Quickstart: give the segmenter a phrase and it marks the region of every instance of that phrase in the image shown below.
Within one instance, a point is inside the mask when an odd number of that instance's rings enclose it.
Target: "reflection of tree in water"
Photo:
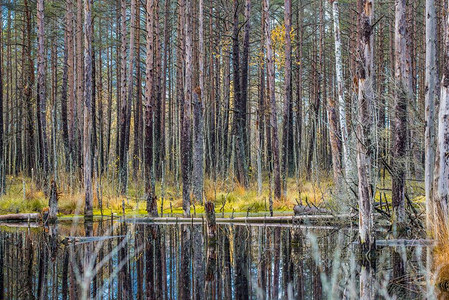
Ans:
[[[377,249],[378,255],[375,264],[362,267],[362,260],[356,255],[358,247],[352,230],[306,226],[281,227],[270,224],[260,226],[236,225],[216,225],[215,234],[209,235],[207,224],[139,224],[104,221],[81,224],[75,228],[61,222],[48,228],[0,229],[0,285],[3,285],[3,299],[35,299],[41,296],[48,299],[81,299],[85,298],[108,299],[250,299],[298,299],[347,298],[354,299],[375,297],[403,299],[423,298],[427,295],[422,285],[424,270],[420,265],[423,254],[419,254],[416,247],[395,248],[387,246]],[[440,270],[440,281],[434,282],[443,290],[448,287],[449,273],[447,266]],[[406,258],[401,278],[394,268],[398,259],[402,259],[404,254]],[[401,255],[395,259],[394,251]],[[204,280],[197,279],[202,273]]]

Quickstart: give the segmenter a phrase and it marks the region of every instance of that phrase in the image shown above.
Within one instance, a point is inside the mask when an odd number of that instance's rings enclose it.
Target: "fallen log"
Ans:
[[[0,215],[0,221],[5,222],[36,222],[41,220],[41,215],[38,213],[22,213],[20,214],[14,214]]]
[[[285,216],[271,217],[267,216],[259,217],[247,217],[225,218],[216,218],[216,223],[243,223],[252,224],[256,223],[261,224],[269,223],[286,224],[346,224],[356,222],[357,215],[353,214],[342,214],[340,215],[312,215],[290,216]],[[202,223],[207,221],[203,218],[168,217],[162,217],[158,218],[148,217],[142,218],[134,218],[130,220],[134,222],[171,223]]]

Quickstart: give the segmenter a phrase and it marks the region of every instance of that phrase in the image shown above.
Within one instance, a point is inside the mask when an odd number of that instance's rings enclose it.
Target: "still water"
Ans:
[[[360,299],[368,294],[371,298],[416,299],[433,297],[430,276],[426,271],[426,247],[418,245],[408,246],[378,247],[376,261],[367,273],[361,269],[357,240],[357,231],[353,228],[342,228],[307,226],[224,224],[217,225],[217,240],[208,240],[205,224],[162,224],[112,221],[108,220],[86,224],[60,223],[49,228],[0,226],[0,283],[3,299]]]

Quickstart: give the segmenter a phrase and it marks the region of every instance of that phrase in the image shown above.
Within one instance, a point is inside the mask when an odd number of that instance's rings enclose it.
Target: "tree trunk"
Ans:
[[[47,188],[49,172],[48,161],[48,150],[46,126],[46,98],[45,69],[45,40],[44,17],[44,0],[38,0],[37,5],[38,47],[38,107],[40,147],[40,165],[43,170],[43,179],[42,183],[45,192],[48,192]]]
[[[239,0],[233,0],[233,24],[232,47],[233,78],[234,98],[234,112],[233,125],[234,147],[235,152],[233,153],[235,161],[234,168],[236,177],[239,183],[245,187],[247,186],[246,157],[246,152],[244,144],[244,134],[246,125],[245,116],[246,103],[243,103],[241,81],[240,59],[239,38]]]
[[[69,138],[68,115],[68,107],[67,103],[68,93],[68,83],[69,77],[68,73],[69,69],[69,47],[72,47],[69,43],[69,34],[71,31],[71,21],[70,8],[69,3],[66,3],[67,7],[66,14],[65,18],[66,26],[64,33],[64,56],[63,75],[62,82],[61,105],[61,113],[62,123],[63,139],[65,154],[66,170],[69,171],[69,157],[70,147]]]
[[[437,24],[435,6],[435,0],[426,0],[426,54],[425,77],[425,134],[425,182],[426,204],[426,221],[428,233],[432,232],[434,210],[433,185],[434,177],[435,153],[434,147],[435,141],[435,130],[434,126],[435,110],[435,98],[437,98],[439,93],[437,89],[438,73],[436,59],[436,51],[437,41],[436,36]]]
[[[194,134],[193,159],[192,182],[194,201],[198,201],[201,205],[203,202],[204,170],[203,166],[204,162],[204,112],[206,96],[205,92],[204,83],[205,76],[204,72],[205,58],[204,35],[204,21],[203,0],[199,0],[199,88],[196,89],[193,96],[194,118]]]
[[[288,145],[291,140],[292,131],[291,133],[292,122],[291,118],[292,114],[292,91],[291,48],[291,21],[292,17],[291,8],[291,0],[285,0],[284,3],[285,42],[285,64],[284,91],[285,95],[283,117],[283,133],[282,148],[283,161],[282,159],[283,167],[282,173],[283,181],[283,188],[286,197],[287,187],[287,180],[290,167],[289,164],[290,157],[289,156],[289,152],[293,145]]]
[[[204,151],[203,147],[204,143],[204,133],[203,129],[204,125],[203,106],[202,100],[200,100],[202,96],[200,88],[196,88],[193,94],[193,112],[194,116],[193,125],[195,131],[194,135],[193,146],[193,154],[192,187],[193,191],[194,201],[203,204],[203,184],[204,178],[203,159]]]
[[[5,194],[5,186],[6,188],[5,179],[5,173],[4,150],[3,121],[3,50],[2,52],[3,47],[2,30],[0,30],[0,196]],[[3,7],[0,7],[0,24],[3,24],[3,18],[2,20],[3,11]]]
[[[23,42],[26,44],[25,50],[26,62],[26,84],[24,90],[24,95],[26,106],[27,113],[26,126],[26,142],[29,146],[27,150],[26,160],[27,168],[27,175],[30,176],[32,175],[32,170],[35,166],[36,162],[35,149],[34,121],[33,114],[32,88],[34,85],[35,78],[34,77],[34,64],[32,54],[31,41],[32,37],[31,18],[31,9],[29,5],[28,0],[24,0],[25,13],[26,17],[26,27],[24,30],[26,33],[26,41]]]
[[[73,9],[73,0],[67,0],[66,26],[67,36],[67,72],[68,80],[67,78],[68,106],[67,111],[68,133],[68,138],[69,152],[67,158],[69,162],[68,166],[73,168],[73,161],[76,147],[75,140],[75,129],[76,131],[75,122],[76,111],[75,92],[75,86],[74,51],[73,33],[74,29],[74,24],[73,20],[74,16]]]
[[[407,106],[413,95],[410,71],[410,53],[408,47],[408,35],[406,23],[406,0],[396,0],[395,23],[395,78],[397,83],[397,87],[395,93],[393,138],[392,161],[393,172],[392,177],[392,194],[393,216],[393,224],[398,227],[393,231],[400,230],[394,234],[401,235],[404,228],[405,217],[405,166],[407,142]]]
[[[84,167],[84,185],[85,199],[84,216],[86,220],[93,218],[93,202],[92,179],[92,153],[91,149],[92,127],[91,123],[92,111],[92,30],[91,7],[91,0],[84,0],[84,26],[85,30],[84,43],[84,85],[84,138],[83,145],[84,143],[83,151],[84,161],[83,159]]]
[[[192,5],[191,1],[186,1],[185,4],[185,81],[184,92],[183,113],[181,135],[181,154],[182,166],[183,196],[183,208],[185,216],[190,216],[190,208],[191,166],[190,168],[192,153],[191,147],[192,143],[191,134],[191,114],[192,92],[193,62],[193,47],[192,24]]]
[[[372,169],[371,162],[373,151],[373,134],[372,136],[373,117],[371,113],[373,110],[373,50],[373,36],[372,25],[374,13],[373,12],[373,0],[358,0],[358,47],[359,63],[357,71],[358,97],[358,105],[357,144],[356,148],[357,154],[359,211],[359,227],[360,241],[363,253],[367,256],[371,255],[374,250],[375,241],[373,233],[373,192]],[[371,299],[370,293],[360,296],[365,299]]]
[[[83,122],[82,118],[84,103],[85,99],[83,99],[84,92],[83,69],[84,64],[83,59],[83,0],[77,0],[76,30],[76,95],[75,120],[76,136],[75,140],[76,146],[75,159],[77,163],[77,166],[81,166],[82,162],[81,157],[82,153],[81,145],[82,145],[81,141],[83,132],[82,127]]]
[[[152,13],[154,9],[154,0],[147,0],[146,5],[146,20],[147,22],[146,27],[147,31],[146,60],[146,73],[145,96],[145,106],[144,110],[145,116],[145,154],[144,152],[145,160],[145,179],[147,203],[147,212],[153,216],[157,216],[157,205],[155,202],[157,198],[155,197],[154,186],[152,183],[153,163],[153,84],[153,22]]]
[[[334,179],[334,183],[339,187],[339,182],[341,182],[341,178],[342,174],[340,154],[341,154],[341,145],[342,147],[340,133],[338,125],[338,115],[336,107],[335,99],[329,97],[328,102],[328,109],[327,107],[328,114],[328,118],[330,135],[330,139],[332,158],[332,163]]]
[[[439,114],[437,148],[436,175],[435,179],[437,183],[436,197],[434,205],[434,222],[436,223],[435,232],[435,238],[440,242],[446,241],[449,235],[448,228],[449,221],[448,212],[449,188],[449,184],[448,180],[449,176],[449,100],[449,14],[445,20],[445,25],[444,29],[442,50],[444,53],[443,70],[443,77],[441,83],[441,87]]]
[[[136,97],[134,117],[134,135],[133,164],[133,178],[137,180],[137,172],[139,168],[139,164],[142,152],[142,98],[141,73],[140,54],[141,56],[140,47],[140,31],[141,33],[140,24],[140,1],[137,1],[136,6],[136,12],[137,14],[135,19],[136,35],[136,76],[137,82]]]
[[[271,130],[271,137],[273,170],[274,182],[274,194],[277,199],[281,198],[282,193],[281,189],[280,168],[279,145],[278,131],[277,120],[276,108],[275,89],[275,73],[273,52],[271,40],[271,34],[269,12],[269,0],[263,0],[263,7],[265,23],[265,40],[266,54],[268,74],[268,84],[270,104],[271,116],[270,120]]]
[[[343,175],[347,174],[351,169],[349,155],[349,145],[347,125],[346,118],[346,114],[345,91],[343,73],[343,68],[341,54],[341,41],[340,28],[339,15],[338,0],[330,1],[332,2],[333,14],[334,30],[335,48],[335,55],[336,77],[337,85],[339,121],[340,123],[340,132],[342,148],[342,163]]]
[[[121,10],[121,33],[120,56],[121,79],[120,86],[120,98],[121,102],[120,111],[120,126],[119,157],[119,179],[120,191],[122,195],[126,194],[127,188],[127,151],[126,146],[129,139],[128,132],[128,115],[129,105],[127,97],[127,89],[128,85],[132,85],[127,82],[129,80],[127,70],[127,46],[126,37],[127,33],[126,22],[126,0],[120,0]],[[131,34],[129,39],[135,39]]]

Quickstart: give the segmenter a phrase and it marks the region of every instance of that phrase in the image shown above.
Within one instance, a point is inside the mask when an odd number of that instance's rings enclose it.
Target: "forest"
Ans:
[[[449,299],[449,0],[0,0],[0,299],[240,299]]]

